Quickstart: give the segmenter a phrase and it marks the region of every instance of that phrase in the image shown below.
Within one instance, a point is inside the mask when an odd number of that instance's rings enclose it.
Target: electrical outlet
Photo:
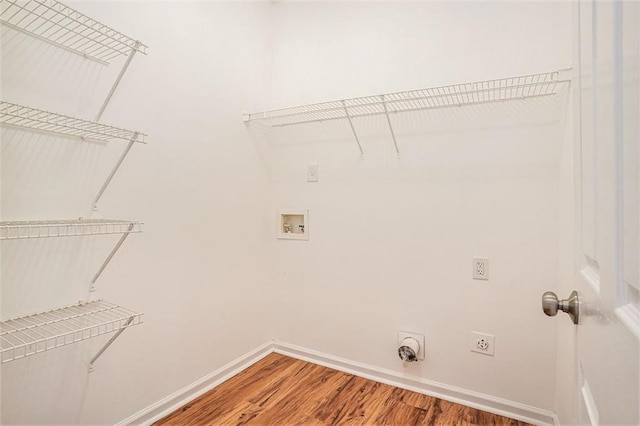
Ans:
[[[470,350],[474,352],[481,353],[487,355],[494,356],[495,336],[487,334],[472,331],[471,333]]]
[[[489,258],[484,258],[474,257],[472,260],[472,278],[479,280],[489,280]]]

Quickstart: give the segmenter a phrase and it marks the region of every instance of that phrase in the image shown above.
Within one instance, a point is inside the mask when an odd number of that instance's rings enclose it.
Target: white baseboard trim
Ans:
[[[115,426],[136,425],[149,425],[167,415],[227,380],[258,361],[273,352],[327,367],[379,382],[453,402],[496,414],[538,425],[559,425],[556,413],[512,401],[417,377],[361,363],[278,341],[271,341],[262,345],[189,385],[119,422]]]
[[[551,425],[556,424],[556,413],[512,401],[417,377],[353,361],[282,342],[274,341],[273,346],[274,352],[320,365],[404,389],[424,394],[496,414],[538,425]]]
[[[149,425],[158,420],[217,386],[263,358],[273,352],[273,342],[268,342],[245,354],[189,385],[119,422],[115,426],[136,425]]]

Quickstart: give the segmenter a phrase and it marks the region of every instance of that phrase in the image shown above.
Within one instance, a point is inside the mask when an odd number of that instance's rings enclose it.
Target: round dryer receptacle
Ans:
[[[418,354],[420,349],[420,345],[418,341],[414,338],[410,337],[405,337],[401,342],[398,348],[398,355],[403,362],[413,362],[418,361]]]

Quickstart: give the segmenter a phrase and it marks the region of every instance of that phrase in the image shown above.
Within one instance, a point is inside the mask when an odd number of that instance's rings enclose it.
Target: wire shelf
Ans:
[[[55,0],[1,0],[0,7],[0,22],[17,30],[22,31],[67,50],[105,64],[120,56],[128,56],[133,50],[146,54],[147,46]]]
[[[2,363],[8,362],[108,333],[115,332],[142,323],[141,318],[143,314],[134,312],[117,305],[101,300],[97,300],[30,315],[4,320],[0,323],[0,350]]]
[[[350,119],[356,117],[432,109],[488,103],[555,95],[560,91],[562,85],[571,81],[561,79],[558,71],[491,80],[482,81],[423,89],[333,101],[248,114],[244,120],[263,122],[272,126],[283,126],[340,119]]]
[[[80,220],[34,221],[10,221],[0,222],[0,240],[6,240],[36,238],[80,236],[114,234],[123,234],[138,233],[142,232],[142,223],[131,221],[98,219]]]
[[[146,134],[69,116],[12,103],[0,100],[0,124],[17,127],[75,137],[103,142],[107,142],[114,139],[131,140],[135,138],[136,142],[146,143]]]

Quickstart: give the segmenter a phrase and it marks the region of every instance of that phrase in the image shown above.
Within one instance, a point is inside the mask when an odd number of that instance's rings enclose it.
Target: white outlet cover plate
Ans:
[[[421,334],[412,333],[406,332],[398,332],[398,344],[402,343],[405,338],[410,337],[416,339],[419,343],[419,350],[417,356],[418,360],[424,360],[425,356],[425,336]]]
[[[478,280],[489,280],[489,259],[482,257],[472,257],[472,278]]]
[[[492,356],[494,356],[495,340],[495,336],[483,333],[472,331],[470,341],[470,351]],[[481,348],[479,342],[481,340],[489,345],[484,349]]]

